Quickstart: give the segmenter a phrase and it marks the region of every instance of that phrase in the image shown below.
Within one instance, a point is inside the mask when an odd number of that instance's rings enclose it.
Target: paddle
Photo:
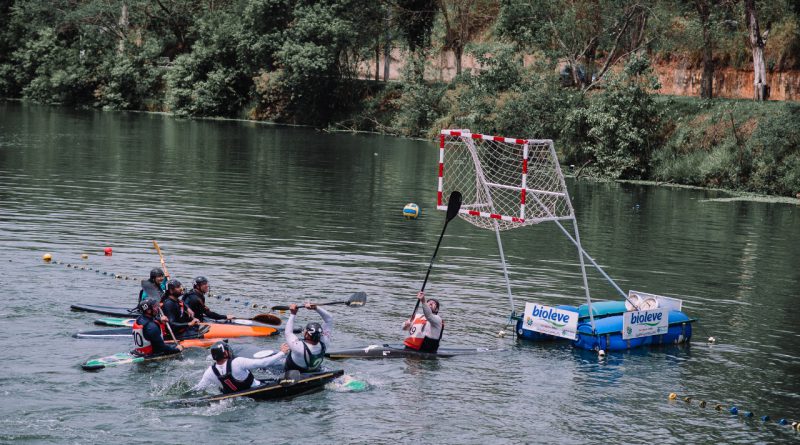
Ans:
[[[422,286],[420,292],[423,292],[427,283],[432,267],[435,258],[443,238],[447,225],[459,212],[462,201],[462,194],[458,191],[453,191],[449,196],[445,222],[441,233],[432,257]],[[419,307],[420,301],[418,298],[414,309],[409,320],[413,321],[415,314]]]
[[[164,257],[160,248],[156,240],[153,240],[153,244],[160,258],[160,262],[166,278],[169,278],[170,276],[166,267]]]
[[[273,314],[265,313],[261,313],[263,314],[258,314],[250,318],[246,318],[234,317],[239,319],[256,321],[262,323],[276,326],[280,326],[282,322],[280,318]]]
[[[367,297],[366,292],[356,292],[350,296],[347,300],[321,303],[315,303],[316,306],[343,304],[347,306],[362,306],[366,303]],[[273,310],[278,310],[285,311],[291,308],[287,305],[278,305],[271,308]],[[300,308],[305,306],[297,306]]]

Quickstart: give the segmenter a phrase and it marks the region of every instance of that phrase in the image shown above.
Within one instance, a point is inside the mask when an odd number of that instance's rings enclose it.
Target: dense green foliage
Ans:
[[[785,194],[800,192],[800,107],[790,104],[754,104],[749,102],[678,100],[656,96],[659,86],[652,74],[651,61],[698,64],[709,57],[704,48],[712,45],[714,64],[744,68],[752,61],[740,2],[664,0],[639,1],[548,0],[537,2],[510,0],[152,0],[0,0],[0,96],[112,109],[163,110],[186,116],[230,116],[428,137],[448,126],[519,137],[554,138],[564,162],[576,165],[578,174],[606,178],[648,179]],[[770,36],[764,53],[768,69],[800,68],[800,7],[788,0],[758,2],[758,14]],[[448,53],[460,61],[462,51],[477,60],[480,69],[467,69],[446,82],[437,79],[432,67]],[[392,48],[400,51],[403,75],[399,82],[373,81],[379,74],[374,58]],[[700,5],[708,7],[709,15],[699,18]]]

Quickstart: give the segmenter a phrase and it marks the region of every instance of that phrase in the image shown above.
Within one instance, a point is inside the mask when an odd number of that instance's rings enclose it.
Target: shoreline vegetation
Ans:
[[[547,1],[537,2],[474,0],[237,0],[217,1],[159,0],[57,0],[51,4],[30,0],[0,0],[0,95],[40,103],[114,110],[161,112],[188,118],[242,119],[269,124],[310,126],[328,132],[362,132],[431,139],[443,128],[469,128],[474,132],[520,137],[554,139],[561,161],[579,178],[677,184],[731,191],[739,196],[752,193],[796,198],[800,193],[800,103],[769,101],[769,86],[759,82],[761,61],[768,71],[800,69],[800,7],[791,2],[633,2]],[[703,67],[702,98],[658,95],[660,87],[652,65],[677,60]],[[714,98],[714,67],[755,67],[753,86],[757,101]],[[437,80],[433,67],[444,54],[452,55],[456,74],[450,81]],[[403,65],[400,81],[388,81],[390,67]],[[463,55],[471,56],[480,68],[462,70]],[[400,50],[403,61],[391,58]],[[757,20],[767,24],[760,32]]]

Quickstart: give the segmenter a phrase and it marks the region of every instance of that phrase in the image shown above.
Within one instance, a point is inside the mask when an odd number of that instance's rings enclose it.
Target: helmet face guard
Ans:
[[[223,341],[219,341],[213,345],[210,349],[211,351],[211,355],[214,360],[221,360],[227,358],[231,358],[232,355],[230,347],[227,342]]]
[[[172,279],[168,282],[167,286],[168,290],[176,289],[182,287],[182,283],[178,280],[176,279]]]
[[[310,340],[314,342],[318,342],[321,340],[322,332],[322,326],[318,323],[308,323],[305,329],[304,333],[306,337]]]
[[[438,300],[431,298],[432,299],[427,299],[428,302],[433,302],[435,305],[435,310],[431,310],[434,314],[438,314],[439,310],[439,304]]]
[[[194,279],[193,287],[197,288],[198,287],[203,285],[204,284],[208,284],[208,279],[204,276],[199,276]]]
[[[144,313],[148,311],[152,311],[154,312],[154,314],[157,309],[159,304],[158,301],[152,298],[148,298],[143,301],[139,304],[139,309],[140,309],[142,313]]]

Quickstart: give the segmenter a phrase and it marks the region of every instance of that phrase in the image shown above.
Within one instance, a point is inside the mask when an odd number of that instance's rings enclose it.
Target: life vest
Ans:
[[[222,384],[221,391],[225,394],[251,388],[254,381],[254,375],[249,370],[247,377],[242,381],[235,379],[232,374],[232,364],[233,358],[229,358],[226,363],[226,373],[221,375],[216,365],[211,365],[211,369]]]
[[[425,316],[421,314],[420,315],[416,315],[409,328],[409,334],[404,341],[404,345],[408,348],[424,352],[434,353],[438,350],[439,344],[443,334],[444,328],[444,321],[442,321],[442,328],[439,337],[435,339],[425,336],[425,327],[428,322]]]
[[[320,352],[316,354],[312,354],[307,344],[303,341],[304,351],[304,356],[305,366],[301,366],[293,361],[291,351],[287,356],[284,367],[286,371],[293,370],[297,370],[301,372],[315,372],[319,370],[324,359],[326,348],[325,343],[320,342],[321,348]]]
[[[150,323],[156,323],[161,330],[163,335],[164,326],[152,319],[147,319],[148,321],[143,325],[139,323],[139,317],[134,322],[132,329],[132,332],[134,344],[134,353],[143,356],[153,355],[153,348],[151,343],[144,335],[144,328]]]

